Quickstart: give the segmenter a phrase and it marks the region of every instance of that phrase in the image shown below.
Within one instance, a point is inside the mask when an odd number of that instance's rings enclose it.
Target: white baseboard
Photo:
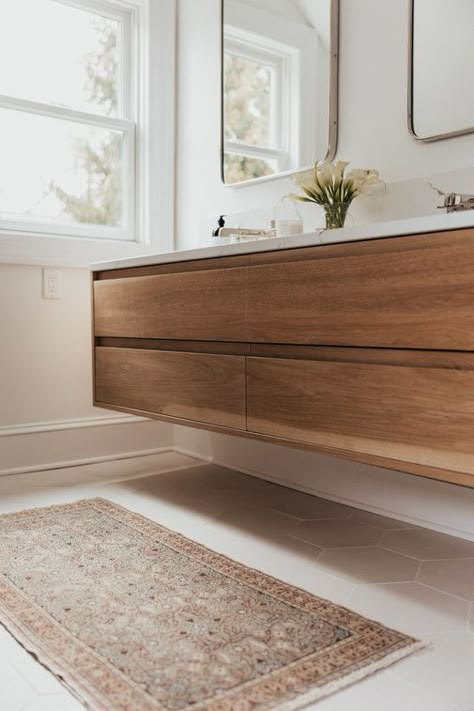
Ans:
[[[0,435],[0,476],[7,476],[30,472],[71,467],[117,459],[154,454],[172,450],[173,442],[173,430],[170,424],[126,416],[110,416],[58,422],[36,423],[13,427],[2,428]]]
[[[68,460],[38,465],[25,466],[9,469],[0,469],[0,477],[37,472],[71,468],[98,463],[109,461],[116,461],[121,460],[167,453],[176,451],[171,446],[145,450],[135,450],[127,452],[113,453],[104,456],[86,457],[74,460]]]
[[[195,458],[266,480],[297,490],[444,533],[474,541],[474,490],[397,471],[390,470],[309,452],[241,438],[204,432],[201,440],[196,440],[196,435],[186,428],[175,428],[175,448]]]
[[[186,448],[181,446],[173,446],[173,451],[179,454],[196,459],[203,464],[210,463],[215,463],[213,457],[209,455],[204,455],[201,453],[197,453],[190,448]]]
[[[147,418],[130,415],[118,415],[111,415],[55,421],[36,422],[10,426],[0,426],[0,437],[7,437],[66,430],[73,429],[104,426],[119,424],[143,422],[148,421]]]

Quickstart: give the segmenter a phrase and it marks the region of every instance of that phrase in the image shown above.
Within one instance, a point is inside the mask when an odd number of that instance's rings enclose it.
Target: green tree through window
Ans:
[[[122,140],[121,134],[111,132],[108,137],[95,143],[78,139],[75,142],[76,168],[84,174],[86,187],[80,195],[69,193],[55,181],[51,182],[50,189],[63,206],[64,212],[73,218],[75,222],[111,226],[117,226],[121,224],[122,204],[121,195],[122,191],[121,176]],[[101,17],[94,25],[98,36],[98,50],[85,55],[86,89],[92,102],[103,107],[107,116],[117,115],[118,101],[116,81],[118,60],[117,41],[117,23]]]

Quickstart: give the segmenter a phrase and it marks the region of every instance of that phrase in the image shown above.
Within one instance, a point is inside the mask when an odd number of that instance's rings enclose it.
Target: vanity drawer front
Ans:
[[[290,441],[363,454],[366,462],[381,463],[370,459],[377,457],[441,469],[474,474],[474,370],[379,363],[347,362],[277,358],[247,358],[247,426],[249,431]]]
[[[95,280],[94,285],[94,316],[96,336],[144,338],[244,341],[244,297],[245,275],[243,268],[237,267],[135,277]]]
[[[255,265],[248,269],[247,339],[252,342],[452,350],[474,350],[474,235],[458,236],[452,233],[414,236],[319,247],[318,257],[301,260],[289,254],[284,262]]]
[[[120,348],[98,347],[95,351],[95,403],[113,406],[232,428],[245,429],[245,357],[236,356]]]

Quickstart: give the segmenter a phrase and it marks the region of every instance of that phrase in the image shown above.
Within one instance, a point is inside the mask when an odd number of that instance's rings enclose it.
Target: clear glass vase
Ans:
[[[349,202],[342,203],[336,203],[329,205],[324,205],[326,225],[326,229],[331,229],[342,228],[344,225],[348,210],[351,203]]]

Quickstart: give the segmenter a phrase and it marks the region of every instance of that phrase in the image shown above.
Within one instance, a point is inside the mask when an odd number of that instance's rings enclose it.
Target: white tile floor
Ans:
[[[125,506],[247,564],[430,642],[430,647],[316,705],[320,711],[474,711],[474,544],[303,494],[212,465],[198,465],[193,459],[174,453],[25,475],[0,478],[0,513],[101,495]],[[58,681],[26,652],[0,627],[0,711],[71,711],[83,708]]]

